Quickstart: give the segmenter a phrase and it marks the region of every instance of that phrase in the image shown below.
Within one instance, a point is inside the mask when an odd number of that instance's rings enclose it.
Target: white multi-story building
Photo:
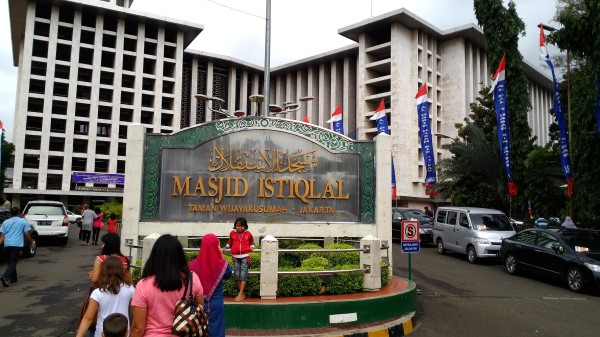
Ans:
[[[257,107],[250,102],[249,95],[263,93],[263,68],[234,58],[185,49],[203,29],[202,25],[136,11],[129,8],[133,0],[57,0],[53,1],[9,0],[14,62],[19,69],[13,138],[15,153],[12,187],[4,189],[16,205],[35,199],[55,199],[71,205],[122,197],[122,184],[73,183],[73,172],[123,174],[125,166],[125,147],[128,123],[142,123],[150,133],[169,133],[222,116],[208,113],[204,102],[193,97],[198,93],[223,99],[228,111],[243,110],[255,115]],[[315,98],[300,110],[286,117],[299,120],[307,116],[312,123],[327,127],[326,122],[338,104],[342,104],[346,136],[368,141],[376,135],[375,122],[369,120],[381,100],[385,101],[393,141],[398,193],[397,206],[419,206],[430,201],[424,190],[425,173],[420,145],[414,97],[419,87],[427,82],[431,124],[438,160],[446,155],[440,148],[445,137],[456,135],[454,125],[461,122],[469,113],[469,104],[475,100],[482,85],[489,85],[493,65],[488,65],[482,31],[472,24],[445,31],[440,30],[403,8],[341,29],[338,33],[356,42],[352,45],[271,69],[270,103],[297,101],[300,97],[311,96]],[[530,125],[540,144],[548,140],[549,112],[553,91],[551,80],[528,64],[524,64],[532,107],[529,116]]]

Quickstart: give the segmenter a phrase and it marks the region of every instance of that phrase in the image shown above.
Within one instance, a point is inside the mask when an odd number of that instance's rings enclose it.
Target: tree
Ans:
[[[438,163],[439,173],[439,180],[437,188],[440,192],[440,196],[444,198],[450,198],[454,204],[501,209],[507,213],[511,212],[507,189],[505,174],[500,158],[497,134],[496,119],[493,98],[489,92],[491,87],[482,87],[475,102],[470,104],[471,114],[464,120],[464,124],[456,124],[458,137],[450,143],[441,147],[447,150],[454,156],[444,159]]]
[[[557,45],[560,49],[568,51],[572,59],[576,60],[575,67],[571,72],[569,81],[572,88],[570,100],[571,104],[571,156],[573,172],[573,182],[572,215],[584,225],[596,223],[600,220],[600,183],[597,178],[600,174],[600,136],[597,130],[597,122],[594,117],[595,99],[594,85],[600,78],[600,2],[596,0],[559,0],[555,20],[561,24],[562,28],[554,32],[549,36],[548,41]],[[566,96],[565,81],[561,85],[561,94],[563,101],[567,102]]]
[[[454,139],[450,144],[446,144],[441,147],[450,152],[454,156],[441,160],[438,164],[439,180],[436,188],[441,198],[450,198],[454,204],[502,209],[508,211],[506,187],[502,178],[503,173],[497,143],[488,141],[482,128],[473,123],[467,122],[466,125],[460,127],[459,138]]]
[[[509,115],[511,150],[511,172],[515,183],[523,191],[527,189],[525,175],[525,161],[529,153],[533,148],[534,138],[531,137],[531,130],[528,123],[527,116],[530,106],[528,94],[528,82],[523,69],[523,58],[518,49],[519,35],[524,36],[525,25],[518,15],[513,1],[509,1],[508,8],[504,8],[502,0],[474,0],[475,14],[479,24],[483,28],[488,56],[488,62],[495,70],[504,54],[506,54],[507,104]],[[527,199],[522,192],[513,200],[513,206],[521,212],[526,211]]]
[[[560,161],[557,150],[552,150],[552,143],[545,148],[537,147],[530,152],[525,162],[525,166],[528,173],[525,177],[528,188],[526,192],[533,207],[535,214],[541,215],[546,217],[563,215],[566,204],[566,198],[565,193],[561,186],[565,184],[564,176],[561,170]]]

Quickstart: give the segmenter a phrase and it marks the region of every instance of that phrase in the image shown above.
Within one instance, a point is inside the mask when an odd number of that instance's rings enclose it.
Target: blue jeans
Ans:
[[[245,258],[235,258],[234,263],[234,274],[235,280],[240,281],[246,281],[248,276],[248,257],[243,257]]]
[[[8,265],[3,277],[11,282],[17,282],[17,271],[16,266],[21,254],[23,247],[16,247],[10,246],[4,248],[8,254]]]

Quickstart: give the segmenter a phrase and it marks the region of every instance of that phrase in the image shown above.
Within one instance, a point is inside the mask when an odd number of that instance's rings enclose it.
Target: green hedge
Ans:
[[[345,294],[354,293],[362,291],[363,279],[363,272],[351,272],[347,273],[336,274],[332,275],[327,282],[326,287],[326,292],[329,294]],[[358,265],[341,265],[333,268],[335,270],[354,269],[358,269]]]
[[[316,275],[279,275],[277,294],[280,297],[317,295],[322,293],[333,294],[342,294],[362,292],[363,272],[354,272],[333,275],[329,277],[320,277]],[[279,265],[279,271],[302,271],[360,269],[360,257],[358,252],[322,253],[316,252],[314,253],[288,253],[280,254]],[[260,297],[260,280],[259,275],[249,275],[246,286],[246,297]],[[232,274],[231,278],[223,280],[223,289],[225,297],[236,297],[238,293],[237,284]],[[260,252],[250,252],[251,262],[250,271],[260,271]],[[382,287],[388,284],[390,275],[389,269],[384,261],[381,261],[381,281]],[[344,249],[353,248],[353,246],[345,244],[333,244],[326,247],[328,249]],[[322,249],[317,244],[300,244],[297,249]],[[132,277],[135,285],[141,276],[141,269],[132,269]],[[198,254],[194,252],[186,252],[186,258],[192,261]],[[226,260],[232,265],[232,258],[229,253],[225,253]],[[141,265],[141,261],[137,261],[137,265]]]

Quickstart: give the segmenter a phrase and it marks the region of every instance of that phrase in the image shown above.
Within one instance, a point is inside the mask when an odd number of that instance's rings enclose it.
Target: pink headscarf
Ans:
[[[200,252],[196,259],[190,261],[189,266],[190,270],[196,273],[200,279],[206,300],[208,301],[221,280],[226,270],[227,262],[223,257],[218,238],[213,234],[211,233],[204,236],[201,241]]]

